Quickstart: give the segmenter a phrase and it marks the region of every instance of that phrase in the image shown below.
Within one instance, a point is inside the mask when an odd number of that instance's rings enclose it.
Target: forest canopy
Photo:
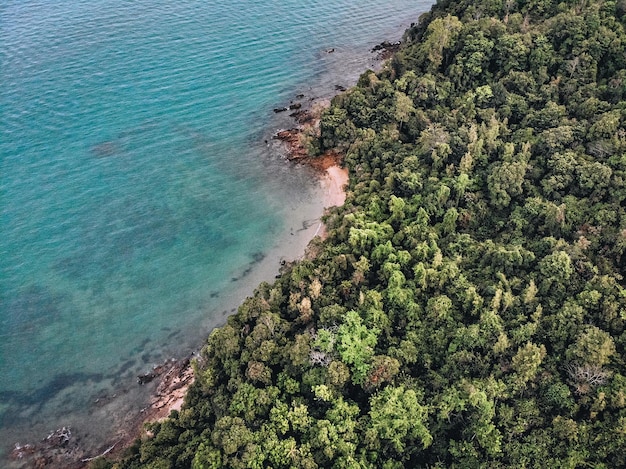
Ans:
[[[405,34],[401,47],[381,72],[365,72],[355,87],[336,97],[321,119],[319,136],[313,146],[321,154],[330,150],[342,152],[350,175],[347,202],[327,215],[328,239],[311,247],[315,255],[290,266],[273,284],[262,284],[224,326],[212,332],[196,365],[196,380],[181,411],[151,428],[153,436],[135,444],[122,461],[97,461],[97,467],[136,468],[319,468],[626,467],[626,293],[623,273],[626,266],[626,0],[452,0],[440,1]]]

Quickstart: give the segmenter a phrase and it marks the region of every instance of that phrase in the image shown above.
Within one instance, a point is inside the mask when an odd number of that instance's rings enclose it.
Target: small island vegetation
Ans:
[[[195,378],[182,409],[150,427],[151,437],[137,441],[119,461],[97,460],[91,467],[140,468],[313,468],[488,467],[613,468],[626,466],[626,214],[626,0],[443,0],[406,33],[401,46],[381,72],[365,72],[355,87],[336,97],[321,119],[319,135],[309,142],[313,153],[341,152],[351,176],[345,205],[331,209],[326,219],[328,238],[311,245],[312,256],[287,267],[274,284],[262,284],[225,325],[212,332],[195,366]]]

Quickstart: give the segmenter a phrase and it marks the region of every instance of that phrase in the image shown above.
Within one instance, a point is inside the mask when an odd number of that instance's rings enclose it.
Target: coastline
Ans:
[[[142,411],[141,417],[131,425],[127,437],[120,441],[105,454],[118,455],[132,443],[137,438],[150,437],[150,432],[144,427],[148,424],[166,419],[172,411],[181,411],[187,391],[194,381],[193,367],[190,358],[182,361],[182,363],[170,362],[170,368],[158,376],[158,385],[150,400],[150,405]],[[346,199],[346,188],[349,181],[348,169],[341,167],[341,157],[337,154],[329,154],[315,159],[308,158],[300,163],[308,165],[315,169],[318,176],[322,199],[325,210],[333,207],[342,206]],[[327,236],[325,225],[320,221],[309,242],[309,244],[317,235],[323,239]],[[292,155],[299,153],[297,148],[289,148],[288,152]],[[311,125],[317,125],[317,118]],[[288,158],[291,162],[295,158]]]
[[[139,438],[151,438],[151,433],[145,426],[168,418],[172,411],[180,411],[183,406],[187,391],[194,381],[193,367],[190,359],[178,361],[171,361],[161,366],[169,368],[156,377],[157,385],[155,390],[151,395],[150,404],[145,408],[134,418],[129,419],[119,434],[119,439],[106,448],[102,453],[81,459],[80,464],[75,467],[79,469],[87,469],[92,461],[104,456],[118,457]],[[319,174],[319,184],[322,190],[322,198],[325,209],[343,205],[346,198],[345,188],[349,179],[348,170],[340,166],[335,158],[331,159],[324,159],[327,168],[320,164],[313,166]],[[323,240],[326,236],[326,227],[320,220],[309,242],[318,236]]]
[[[171,361],[159,366],[169,366],[168,370],[156,376],[157,385],[150,398],[150,404],[135,417],[129,419],[119,433],[121,437],[100,454],[82,459],[76,469],[87,469],[92,461],[104,456],[117,458],[138,439],[152,437],[146,426],[168,418],[172,411],[180,411],[183,406],[187,391],[194,381],[193,367],[190,359],[186,359],[181,362]],[[346,199],[346,188],[349,181],[349,171],[342,166],[343,156],[336,153],[329,152],[318,157],[310,157],[302,145],[300,139],[279,139],[284,143],[286,152],[284,156],[287,161],[308,166],[313,169],[317,178],[324,210],[343,205]],[[296,127],[290,129],[290,133],[296,135],[318,127],[321,114],[330,104],[330,98],[310,100],[311,106],[292,116]],[[326,234],[325,226],[320,219],[313,232],[309,227],[310,236],[307,245],[317,237],[325,240]],[[389,57],[381,55],[376,59],[382,64]],[[336,90],[336,95],[346,90]]]
[[[97,461],[96,467],[359,467],[482,466],[518,467],[571,461],[573,465],[623,467],[625,445],[621,432],[626,414],[623,397],[626,392],[624,327],[616,312],[626,307],[622,285],[623,246],[611,247],[619,225],[596,215],[598,208],[610,213],[621,213],[623,198],[618,180],[608,180],[601,201],[583,180],[565,188],[580,221],[600,222],[610,232],[603,235],[586,223],[554,224],[554,217],[537,217],[538,210],[518,210],[533,204],[554,207],[564,195],[553,188],[553,173],[521,172],[522,193],[514,191],[500,170],[510,163],[507,153],[495,155],[491,165],[442,165],[428,160],[423,119],[450,130],[449,138],[435,138],[445,151],[448,141],[466,145],[471,158],[476,137],[467,132],[468,126],[479,128],[486,142],[524,155],[514,163],[526,167],[545,167],[544,140],[528,141],[528,135],[545,135],[545,107],[554,103],[536,100],[532,89],[520,96],[506,87],[517,58],[505,61],[495,54],[474,78],[449,72],[467,55],[453,54],[450,68],[431,67],[433,38],[431,25],[446,29],[451,16],[443,8],[412,32],[421,37],[394,58],[403,72],[389,79],[390,65],[379,76],[384,85],[374,86],[364,78],[356,90],[338,98],[323,121],[322,136],[345,151],[351,175],[341,168],[341,155],[325,154],[314,168],[320,173],[320,200],[338,203],[348,202],[342,209],[326,211],[330,235],[324,243],[316,238],[305,261],[287,265],[275,281],[259,286],[228,324],[212,333],[198,363],[197,382],[188,390],[182,411],[151,427],[145,438],[135,442],[121,462]],[[591,151],[597,120],[584,108],[586,95],[565,100],[551,130],[578,120],[589,133],[574,140],[570,157],[575,163],[561,172],[574,181],[582,168],[612,172],[601,151]],[[457,103],[481,85],[503,90],[503,98],[520,97],[529,103],[527,119],[510,120],[509,108],[488,107],[484,114],[470,106],[460,110]],[[508,25],[502,14],[485,21],[467,14],[456,20],[461,44],[478,31],[490,37],[494,23],[502,26],[493,42],[498,46],[519,35],[519,22]],[[315,175],[304,149],[328,146],[307,144],[306,131],[316,131],[315,119],[307,119],[307,127],[281,131],[289,161]],[[429,69],[444,89],[455,89],[436,109],[419,88],[407,89],[405,80]],[[558,38],[563,26],[548,13],[529,32]],[[473,196],[450,198],[450,177],[476,180]],[[411,108],[423,118],[408,122],[404,111],[386,121],[367,110],[394,111],[394,107]],[[522,256],[511,262],[490,254],[511,251],[511,239],[518,240]],[[581,80],[563,73],[556,87],[562,96]],[[608,57],[599,77],[619,67],[623,55]],[[557,47],[547,55],[560,65],[567,65],[569,54]],[[492,181],[512,189],[507,200],[493,193]],[[601,80],[590,82],[590,95],[605,97]],[[371,151],[358,152],[360,137],[372,135]],[[614,99],[602,119],[613,119],[622,101]],[[586,19],[598,18],[594,7],[582,6]],[[529,61],[528,76],[546,75]],[[618,36],[624,32],[607,11]],[[592,31],[588,38],[601,40],[602,32]],[[484,125],[485,115],[492,117],[493,129]],[[407,167],[406,154],[419,158]],[[599,236],[595,244],[580,234]],[[344,122],[356,131],[340,132]],[[420,174],[431,174],[422,188]],[[574,307],[581,313],[563,318]],[[416,225],[414,213],[423,215]],[[608,133],[620,130],[615,123]]]
[[[271,138],[279,143],[282,148],[273,147],[273,151],[278,151],[287,162],[306,166],[312,169],[318,179],[321,200],[325,211],[333,207],[338,207],[344,205],[347,195],[346,189],[349,182],[349,173],[347,168],[343,167],[343,155],[330,151],[312,158],[307,150],[304,136],[318,133],[321,113],[330,106],[332,98],[346,91],[344,87],[335,85],[333,92],[322,97],[311,97],[303,103],[299,101],[295,107],[292,102],[289,106],[273,110],[277,114],[284,111],[296,110],[288,115],[293,126],[276,131]],[[168,380],[168,372],[160,381],[155,391],[151,394],[150,405],[126,427],[125,437],[106,449],[106,454],[101,454],[84,462],[80,469],[88,469],[90,461],[106,455],[118,458],[137,438],[148,438],[152,436],[145,426],[168,418],[172,411],[180,411],[183,406],[187,391],[194,381],[192,361],[187,360],[184,368],[177,370],[181,377],[177,380]],[[374,70],[379,70],[387,62],[398,47],[399,42],[391,43],[385,40],[372,48],[369,52],[376,55],[372,57]],[[322,220],[318,220],[314,232],[312,227],[306,228],[309,233],[307,247],[317,237],[326,239],[326,228]],[[305,95],[299,95],[295,98],[302,100]],[[306,248],[300,255],[306,255]],[[366,71],[362,69],[359,74]]]
[[[101,454],[80,462],[86,463],[82,468],[87,468],[91,460],[105,455],[118,456],[138,438],[150,438],[150,432],[146,429],[146,425],[168,418],[172,411],[181,411],[188,390],[194,381],[193,367],[190,358],[179,362],[171,362],[170,368],[159,376],[159,382],[155,391],[151,397],[149,405],[134,422],[130,422],[125,436],[106,450],[106,454]],[[349,179],[348,170],[340,166],[334,162],[322,171],[320,167],[315,168],[320,170],[319,179],[325,209],[343,205],[346,198],[345,188]],[[325,225],[320,221],[310,242],[317,236],[323,239],[327,236]]]
[[[168,366],[168,370],[161,373],[151,384],[150,403],[137,413],[132,412],[124,415],[116,432],[108,441],[102,443],[102,452],[98,454],[85,454],[79,446],[80,442],[73,441],[70,445],[60,439],[58,445],[48,448],[50,453],[60,458],[61,452],[67,452],[79,457],[75,459],[57,459],[52,461],[46,457],[35,459],[35,467],[55,467],[78,468],[89,467],[92,461],[102,456],[117,457],[138,438],[149,437],[145,425],[168,417],[172,411],[181,409],[187,390],[193,382],[192,367],[188,359],[184,367],[180,367],[181,360],[177,362],[167,362],[160,366]],[[345,202],[346,194],[344,189],[348,181],[348,170],[342,167],[342,155],[330,153],[314,158],[302,153],[302,141],[298,138],[295,145],[287,144],[287,155],[282,155],[286,160],[312,168],[318,180],[322,202],[325,209],[336,206],[340,206]],[[318,117],[306,118],[304,123],[294,117],[294,121],[299,129],[296,134],[303,132],[308,128],[314,129],[319,123],[319,113],[330,104],[330,98],[344,91],[346,88],[335,88],[334,92],[321,98],[313,97],[309,99],[309,109],[315,111]],[[13,460],[24,460],[37,451],[46,451],[45,445],[38,444],[36,450],[34,446],[26,444],[22,453],[16,450]],[[106,414],[109,408],[115,406],[116,394],[108,398],[104,398],[93,417]],[[307,229],[309,236],[307,243],[317,236],[325,238],[325,231],[322,221]],[[374,59],[379,67],[388,58],[379,53]],[[62,429],[49,434],[47,440]],[[359,73],[366,71],[362,69]]]

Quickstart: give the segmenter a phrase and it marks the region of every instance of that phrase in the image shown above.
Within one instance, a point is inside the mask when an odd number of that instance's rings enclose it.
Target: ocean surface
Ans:
[[[198,349],[212,328],[220,324],[261,281],[272,281],[282,261],[301,257],[323,210],[317,176],[306,168],[285,162],[283,151],[270,137],[278,128],[292,125],[285,113],[273,114],[273,108],[335,94],[335,85],[349,87],[363,70],[377,65],[370,48],[384,40],[395,40],[432,2],[400,0],[271,1],[40,0],[2,0],[0,14],[0,467],[15,443],[38,442],[51,431],[67,425],[85,448],[96,450],[119,429],[120,419],[145,405],[150,389],[137,385],[136,376],[172,357],[181,358]],[[98,406],[107,401],[106,413]]]

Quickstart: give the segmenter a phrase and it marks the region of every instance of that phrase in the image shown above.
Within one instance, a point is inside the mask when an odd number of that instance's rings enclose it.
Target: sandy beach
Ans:
[[[346,197],[345,188],[348,182],[348,170],[335,165],[334,165],[326,169],[326,173],[321,180],[322,187],[324,191],[324,204],[327,208],[335,206],[340,206],[344,204]]]

